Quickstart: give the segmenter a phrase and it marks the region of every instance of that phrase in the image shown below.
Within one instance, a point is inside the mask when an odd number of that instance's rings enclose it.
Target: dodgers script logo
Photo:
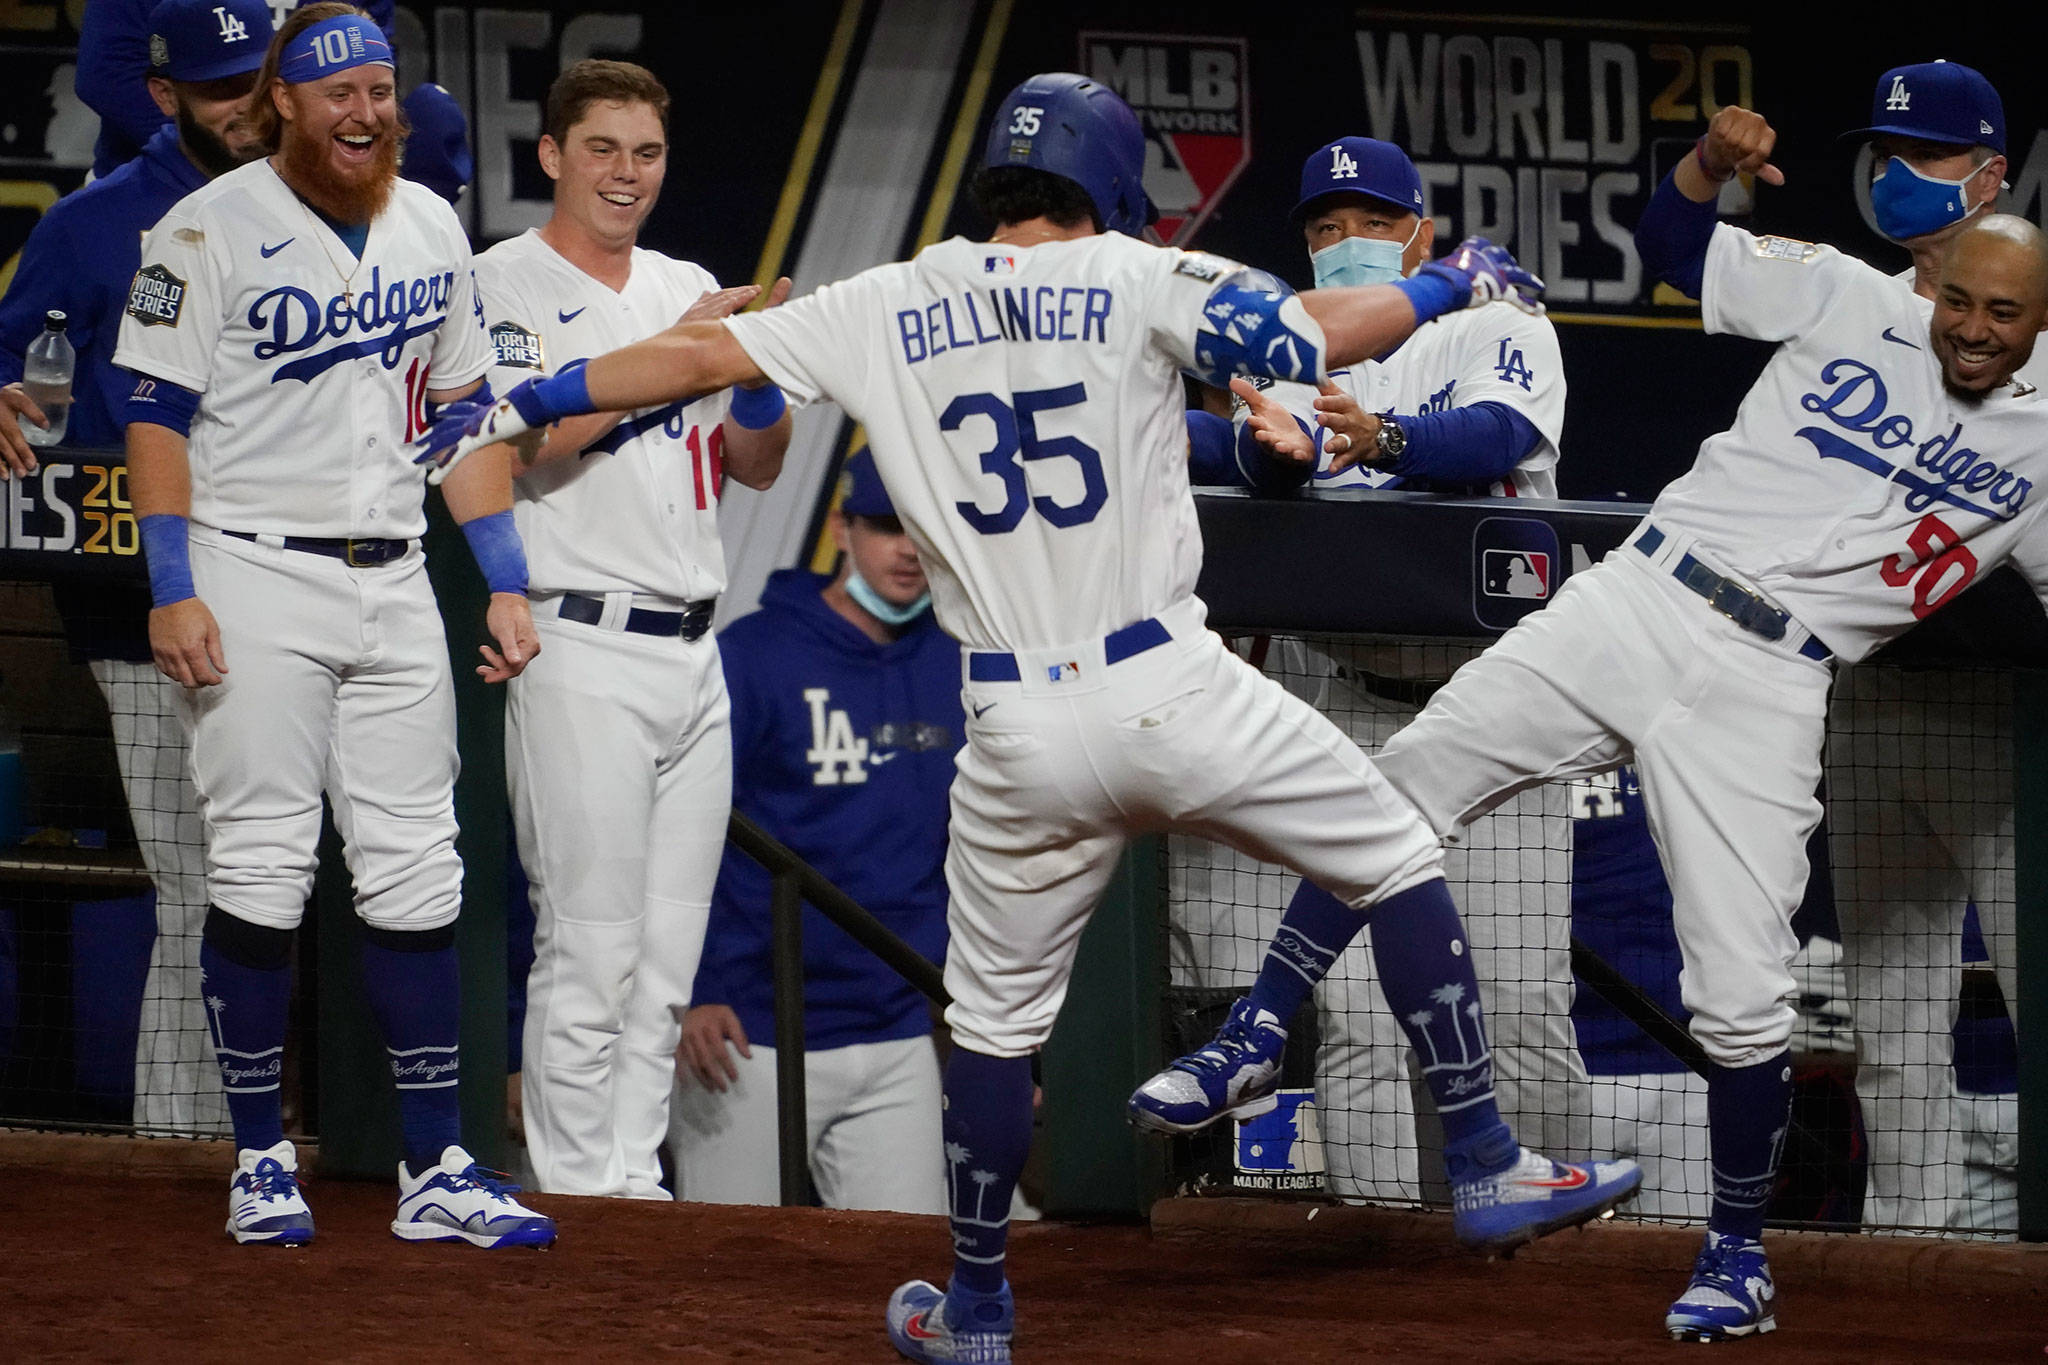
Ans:
[[[272,376],[273,383],[289,380],[308,382],[344,361],[374,355],[387,370],[397,369],[408,341],[434,332],[445,320],[455,278],[451,271],[416,279],[382,280],[380,267],[374,267],[367,285],[359,295],[335,294],[322,306],[308,291],[291,285],[272,289],[257,298],[247,313],[250,328],[269,332],[270,338],[254,345],[253,356],[260,361],[312,350],[329,339],[341,343],[279,366]],[[354,333],[377,333],[382,333],[345,341]]]
[[[1837,428],[1868,437],[1876,452],[1820,426],[1806,426],[1795,433],[1813,445],[1822,460],[1841,460],[1904,487],[1908,511],[1922,514],[1938,502],[2000,522],[2015,518],[2031,493],[2031,480],[2013,474],[1961,443],[1963,425],[1956,421],[1947,430],[1919,440],[1912,419],[1889,411],[1889,393],[1875,368],[1856,359],[1840,358],[1827,363],[1820,372],[1821,383],[1832,386],[1826,393],[1808,392],[1799,401],[1804,410],[1823,416]],[[1885,458],[1884,451],[1901,452],[1898,462]],[[1911,464],[1925,473],[1917,473],[1905,463],[1909,451]]]

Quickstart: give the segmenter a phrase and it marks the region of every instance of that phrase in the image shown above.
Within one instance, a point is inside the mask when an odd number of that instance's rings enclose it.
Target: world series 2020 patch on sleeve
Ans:
[[[537,333],[509,320],[495,324],[489,330],[490,339],[495,350],[498,364],[502,366],[545,371],[543,340]]]
[[[1768,235],[1755,238],[1754,249],[1759,258],[1803,264],[1809,263],[1819,255],[1820,247],[1814,243],[1773,235]]]
[[[126,313],[144,325],[176,327],[179,323],[188,283],[160,264],[151,264],[141,268],[134,277]]]

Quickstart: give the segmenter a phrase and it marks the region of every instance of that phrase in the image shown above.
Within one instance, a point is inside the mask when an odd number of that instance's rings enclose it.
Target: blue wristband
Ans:
[[[1462,293],[1448,276],[1448,268],[1432,269],[1426,264],[1412,276],[1393,283],[1393,287],[1406,294],[1414,309],[1418,327],[1448,312],[1462,308],[1469,299],[1469,285]]]
[[[474,558],[491,592],[525,595],[528,583],[528,567],[512,511],[508,509],[463,523],[461,528],[470,546]]]
[[[590,398],[585,372],[587,359],[578,359],[569,363],[555,374],[546,378],[528,381],[512,389],[505,396],[531,428],[537,429],[566,417],[587,414],[596,410]]]
[[[735,386],[731,394],[729,410],[731,416],[739,425],[750,430],[761,430],[774,425],[786,411],[786,397],[778,387],[771,383],[757,389]]]
[[[145,552],[153,607],[163,607],[198,596],[191,576],[189,557],[189,520],[182,515],[159,513],[139,518],[140,538]]]

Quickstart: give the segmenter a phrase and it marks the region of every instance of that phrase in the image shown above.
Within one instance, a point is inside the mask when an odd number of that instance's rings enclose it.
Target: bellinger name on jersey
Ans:
[[[1113,295],[1108,288],[1041,285],[991,288],[938,299],[924,307],[901,310],[895,315],[906,364],[915,364],[948,351],[999,341],[1094,341],[1106,344]]]

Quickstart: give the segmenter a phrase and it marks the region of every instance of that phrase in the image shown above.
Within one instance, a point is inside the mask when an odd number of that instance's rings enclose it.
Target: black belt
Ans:
[[[710,627],[716,605],[716,598],[688,603],[681,612],[634,608],[629,611],[621,628],[626,632],[663,637],[678,637],[687,642],[699,639]],[[560,618],[588,625],[600,625],[605,607],[603,599],[566,592],[560,599],[557,613]]]
[[[1773,606],[1761,596],[1702,563],[1688,552],[1669,571],[1675,579],[1707,602],[1709,606],[1752,634],[1773,642],[1784,640],[1791,619],[1790,614]],[[1652,557],[1665,540],[1662,530],[1650,525],[1637,538],[1634,545],[1646,557]],[[1810,636],[1798,651],[1801,656],[1825,663],[1833,652],[1816,636]]]
[[[352,567],[376,567],[403,557],[412,547],[413,541],[402,539],[377,539],[321,538],[286,536],[281,538],[285,549],[317,554],[343,560]],[[227,531],[223,535],[255,543],[261,539],[258,533]]]

